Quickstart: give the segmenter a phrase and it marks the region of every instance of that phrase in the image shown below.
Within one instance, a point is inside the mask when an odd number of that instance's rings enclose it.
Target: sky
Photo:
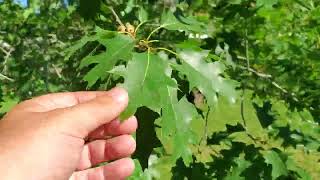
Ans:
[[[24,6],[28,5],[27,4],[27,0],[14,0],[17,2],[23,5]]]
[[[14,0],[14,1],[23,5],[23,6],[27,6],[27,0]],[[1,3],[2,0],[0,0]],[[67,0],[65,0],[65,1],[66,1]]]
[[[24,6],[28,5],[27,4],[27,0],[14,0],[14,1],[23,5]],[[0,0],[0,2],[3,2],[3,0]]]

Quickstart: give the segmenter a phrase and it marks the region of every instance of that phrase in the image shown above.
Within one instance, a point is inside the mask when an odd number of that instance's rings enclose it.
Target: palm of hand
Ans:
[[[121,89],[117,88],[109,92],[87,92],[54,94],[40,97],[22,103],[4,117],[0,124],[0,158],[1,162],[6,162],[0,165],[1,172],[5,172],[4,179],[70,179],[74,180],[81,179],[123,179],[130,175],[134,169],[134,165],[132,161],[129,157],[135,150],[135,141],[129,134],[133,133],[137,127],[137,121],[135,117],[130,118],[122,124],[117,119],[118,115],[125,109],[128,99],[127,94]],[[100,163],[115,160],[115,161],[100,167],[93,168]]]

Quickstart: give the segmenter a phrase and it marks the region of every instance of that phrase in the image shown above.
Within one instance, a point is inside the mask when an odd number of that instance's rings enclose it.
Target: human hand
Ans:
[[[0,121],[0,173],[1,179],[11,179],[9,180],[28,179],[36,180],[45,179],[61,179],[80,180],[80,179],[99,180],[108,179],[113,180],[124,179],[130,175],[134,169],[134,164],[129,157],[135,150],[136,142],[129,134],[133,133],[137,127],[137,121],[135,117],[130,118],[121,124],[117,118],[122,111],[126,108],[128,101],[128,96],[125,90],[119,88],[115,88],[107,92],[83,92],[51,94],[39,97],[23,102],[17,106]],[[92,168],[100,163],[107,161],[114,161],[101,167]]]

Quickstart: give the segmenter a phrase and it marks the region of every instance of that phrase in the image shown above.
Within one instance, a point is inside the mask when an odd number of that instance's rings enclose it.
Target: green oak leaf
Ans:
[[[271,8],[273,5],[277,4],[279,0],[257,0],[257,3],[256,3],[258,7],[261,6],[263,6],[267,8]]]
[[[221,95],[228,98],[231,102],[235,101],[237,97],[237,93],[235,89],[238,84],[236,81],[230,80],[222,77],[221,75],[225,70],[225,66],[219,62],[207,63],[205,58],[209,55],[209,51],[195,51],[189,50],[191,51],[183,51],[179,53],[179,56],[183,61],[181,65],[173,65],[178,71],[186,76],[190,83],[190,89],[196,88],[205,96],[207,100],[209,105],[214,105],[217,101],[217,94]]]
[[[243,98],[242,104],[243,106],[243,117],[246,124],[246,131],[252,136],[256,138],[265,139],[267,136],[266,132],[263,128],[258,118],[256,110],[253,105],[252,98],[251,100],[252,94],[252,92],[250,91],[245,91],[242,98]],[[239,105],[240,107],[241,110],[241,101]]]
[[[99,39],[98,38],[97,36],[85,36],[76,42],[71,46],[67,48],[64,52],[66,53],[65,60],[69,60],[72,55],[77,51],[84,46],[89,42],[95,41]]]
[[[142,7],[140,7],[138,14],[138,18],[141,24],[142,23],[149,21],[148,20],[148,12]]]
[[[185,31],[189,31],[199,33],[206,33],[204,24],[196,20],[196,18],[191,16],[185,17],[182,15],[176,15],[176,16],[170,11],[166,11],[168,12],[164,12],[161,17],[161,26],[159,27],[164,27],[165,29],[172,30]]]
[[[6,113],[10,111],[13,107],[19,103],[19,99],[16,97],[12,98],[7,96],[4,96],[2,100],[2,102],[0,102],[0,114]]]
[[[189,103],[185,97],[178,101],[177,96],[176,89],[172,88],[167,88],[167,94],[163,94],[169,98],[163,100],[168,102],[163,103],[162,114],[161,118],[157,120],[157,125],[162,126],[156,131],[158,137],[164,146],[167,153],[172,154],[174,161],[181,157],[186,165],[189,165],[192,161],[192,150],[188,145],[197,143],[200,140],[196,133],[191,130],[192,123],[198,115],[195,106]]]
[[[298,112],[299,111],[290,111],[286,105],[285,102],[281,101],[273,101],[272,104],[272,108],[273,114],[276,118],[276,122],[275,120],[274,125],[276,127],[285,127],[289,126],[290,130],[295,131],[302,132],[304,136],[308,136],[313,138],[319,142],[320,136],[320,132],[319,125],[314,119],[309,111],[305,109]]]
[[[136,112],[137,108],[145,106],[156,112],[159,112],[161,108],[162,97],[165,92],[164,91],[165,87],[177,87],[176,82],[170,78],[170,74],[167,73],[169,66],[167,62],[163,60],[157,55],[145,52],[146,53],[133,53],[132,61],[129,61],[126,68],[122,66],[117,67],[109,72],[114,73],[124,77],[124,84],[120,85],[128,91],[130,101],[128,106],[126,110],[122,115],[122,120],[132,115]]]
[[[250,137],[246,132],[235,132],[228,136],[233,142],[239,142],[243,143],[247,145],[250,145],[255,144],[254,140],[251,138]]]
[[[107,74],[116,64],[119,60],[123,60],[127,61],[131,59],[132,53],[132,51],[134,47],[134,43],[133,39],[128,36],[116,33],[115,32],[115,36],[111,38],[108,36],[105,37],[101,36],[98,40],[101,44],[107,48],[107,51],[97,55],[92,56],[90,55],[86,57],[81,61],[80,68],[82,68],[88,66],[92,64],[98,64],[88,72],[83,79],[88,82],[88,86],[90,87],[95,84],[97,80],[101,78],[103,79]]]
[[[234,161],[236,164],[236,166],[232,166],[232,167],[225,179],[226,180],[244,180],[245,178],[241,176],[241,173],[251,166],[252,164],[252,163],[246,160],[242,157],[237,157],[239,158],[234,159]]]
[[[172,158],[169,156],[164,156],[158,157],[157,155],[151,154],[148,161],[148,170],[147,168],[144,172],[143,178],[142,179],[150,180],[157,179],[171,179],[172,177],[172,173],[171,171],[172,169],[175,165],[175,161],[172,161]]]
[[[309,174],[312,178],[313,179],[319,179],[320,177],[320,168],[319,164],[320,160],[320,152],[318,151],[307,151],[306,147],[298,145],[295,149],[292,147],[287,148],[286,151],[289,155],[288,159],[292,159],[295,163],[295,164],[299,165],[299,167],[305,170],[307,174]],[[291,168],[289,169],[293,168],[289,166],[288,169]]]
[[[64,49],[64,53],[66,53],[65,60],[69,60],[72,55],[81,48],[85,46],[87,43],[100,40],[100,41],[104,39],[108,39],[114,36],[116,32],[105,30],[98,27],[97,26],[94,32],[97,34],[93,35],[86,35],[84,36],[79,40],[73,43],[73,45],[69,47],[65,50]]]
[[[226,125],[230,125],[234,126],[239,123],[245,127],[247,134],[255,138],[265,139],[267,135],[260,123],[259,119],[258,119],[256,111],[253,105],[252,106],[251,93],[247,91],[243,96],[242,102],[238,99],[234,102],[227,101],[224,97],[220,97],[217,104],[213,108],[209,113],[208,118],[208,130],[209,134],[226,131]],[[252,143],[246,138],[248,141],[244,143]],[[244,134],[241,135],[245,136]]]
[[[135,169],[133,173],[128,179],[129,180],[144,180],[143,175],[143,170],[141,166],[141,165],[137,159],[134,159]]]
[[[234,126],[239,123],[240,124],[242,123],[241,114],[241,109],[238,102],[237,103],[233,103],[229,102],[224,98],[220,97],[218,102],[210,111],[208,115],[208,134],[210,137],[213,133],[226,131],[227,129],[226,125],[230,125]]]
[[[242,2],[242,0],[229,0],[230,4],[241,4]]]
[[[218,143],[220,144],[207,144],[202,142],[202,143],[195,145],[191,147],[193,152],[193,156],[196,158],[196,162],[207,163],[213,162],[215,157],[221,157],[221,151],[227,150],[231,150],[230,141],[226,140],[223,140]]]
[[[286,162],[286,165],[288,170],[296,172],[300,177],[299,180],[312,180],[312,177],[311,176],[307,171],[300,167],[299,168],[298,164],[290,157],[289,156]]]
[[[272,150],[268,151],[263,152],[263,156],[265,160],[266,163],[272,165],[272,179],[276,179],[281,176],[284,175],[284,176],[288,175],[288,171],[285,164],[280,157],[278,153]]]
[[[194,144],[198,142],[199,141],[199,137],[197,137],[195,133],[191,130],[192,120],[193,122],[198,115],[198,114],[194,105],[188,102],[186,98],[182,98],[178,103],[175,108],[174,110],[176,111],[177,115],[175,120],[176,124],[176,135],[174,135],[174,150],[173,154],[174,158],[179,159],[177,158],[182,157],[183,160],[186,165],[189,165],[192,161],[192,151],[189,146],[190,144]],[[168,118],[163,115],[163,119]]]

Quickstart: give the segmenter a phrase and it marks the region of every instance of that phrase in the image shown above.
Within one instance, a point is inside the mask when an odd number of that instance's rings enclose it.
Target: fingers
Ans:
[[[122,122],[121,123],[118,119],[114,120],[107,124],[101,126],[89,134],[88,138],[86,139],[89,141],[100,139],[104,139],[109,137],[111,136],[115,136],[127,134],[131,134],[135,132],[138,126],[138,122],[136,118],[136,117],[133,116],[128,119]]]
[[[131,158],[124,158],[126,159],[121,159],[108,164],[104,166],[86,170],[82,171],[75,172],[71,177],[70,180],[104,180],[108,179],[113,180],[122,180],[126,178],[132,174],[134,170],[134,164]]]
[[[81,138],[85,138],[88,134],[97,128],[117,118],[120,114],[127,107],[128,101],[128,94],[124,89],[120,88],[114,88],[105,95],[98,96],[95,98],[86,102],[78,104],[74,106],[62,109],[58,109],[48,112],[48,116],[54,117],[56,125],[58,125],[60,130],[73,136]]]
[[[71,107],[72,106],[89,101],[98,97],[99,96],[105,95],[109,92],[103,91],[95,91],[93,92],[75,92],[57,93],[40,96],[24,102],[18,105],[20,109],[27,111],[34,112],[47,112],[55,109]]]
[[[136,143],[132,136],[128,135],[123,135],[111,139],[105,140],[99,140],[93,141],[85,145],[81,154],[79,163],[77,169],[80,170],[86,169],[97,165],[103,162],[105,162],[113,160],[131,156],[134,152],[136,148]]]

